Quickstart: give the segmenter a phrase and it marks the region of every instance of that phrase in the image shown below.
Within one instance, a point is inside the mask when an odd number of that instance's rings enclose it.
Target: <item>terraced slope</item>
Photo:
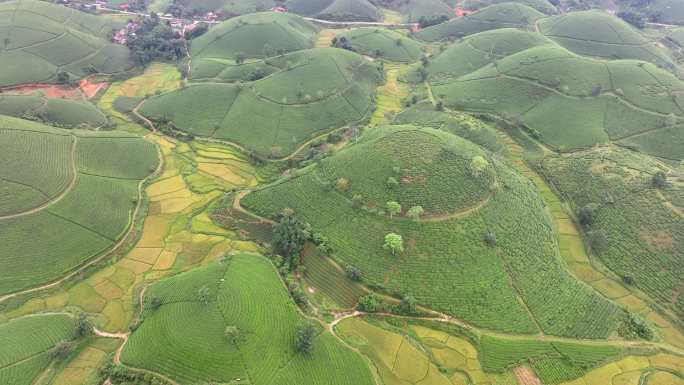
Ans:
[[[4,94],[0,96],[0,114],[5,115],[41,121],[55,126],[71,128],[75,127],[88,128],[96,128],[104,125],[107,121],[107,117],[92,104],[84,101],[77,101],[65,99],[45,98],[38,95],[18,95]]]
[[[306,322],[287,292],[271,263],[262,256],[241,254],[228,257],[227,262],[211,264],[162,281],[148,289],[145,296],[144,322],[132,335],[123,352],[122,360],[125,364],[164,373],[182,383],[220,382],[225,383],[248,378],[251,384],[351,384],[370,385],[374,383],[372,375],[361,357],[343,345],[328,332],[317,326],[317,336],[314,341],[314,352],[308,356],[293,349],[297,325]],[[237,327],[239,337],[233,342],[224,335],[228,326]],[[199,297],[202,290],[208,291],[205,301]]]
[[[464,0],[461,4],[461,6],[464,10],[475,11],[490,5],[506,2],[520,3],[533,8],[547,15],[554,14],[558,12],[557,8],[552,3],[547,0]]]
[[[622,318],[622,311],[571,277],[560,263],[556,240],[539,198],[527,180],[494,159],[476,145],[442,131],[411,126],[379,127],[365,134],[358,144],[341,151],[302,174],[281,183],[246,195],[241,201],[243,207],[273,219],[285,208],[292,208],[301,220],[308,222],[329,239],[335,259],[341,264],[357,267],[367,282],[400,296],[411,294],[422,304],[453,315],[485,328],[522,333],[538,333],[595,338],[608,336]],[[383,237],[391,231],[403,236],[405,251],[395,256],[383,248]],[[407,209],[420,204],[425,212],[419,221],[413,221],[406,217]],[[391,217],[386,212],[386,202],[391,200],[401,203],[402,212]],[[496,234],[496,247],[487,246],[484,239],[486,233]],[[347,189],[333,189],[340,177],[347,181]],[[398,184],[388,183],[391,176]]]
[[[444,59],[437,57],[429,79],[433,93],[447,105],[457,109],[495,113],[506,119],[527,126],[533,135],[547,144],[560,150],[569,150],[612,141],[631,142],[641,135],[649,139],[640,139],[638,147],[651,154],[672,159],[680,159],[681,155],[674,147],[681,142],[684,132],[676,127],[681,121],[680,97],[684,84],[671,74],[649,63],[633,61],[620,61],[602,62],[578,56],[554,44],[538,45],[494,61],[470,49],[468,41],[453,46],[443,53]],[[456,54],[472,53],[469,67],[457,66],[452,69],[447,63]],[[663,143],[666,137],[672,140],[673,146],[650,146],[644,142]],[[463,73],[490,61],[492,62],[472,72]],[[528,45],[536,43],[532,38]]]
[[[26,83],[57,82],[57,72],[68,72],[74,80],[92,73],[115,73],[122,72],[132,67],[128,49],[123,46],[113,44],[107,41],[107,35],[113,27],[112,21],[106,18],[100,18],[65,7],[41,1],[29,0],[0,2],[0,60],[3,64],[0,70],[0,87]]]
[[[399,33],[384,29],[368,27],[369,28],[358,28],[335,35],[338,40],[344,38],[354,51],[366,55],[394,62],[408,63],[418,61],[423,54],[420,44],[413,40]]]
[[[410,0],[400,7],[400,13],[404,21],[410,23],[417,23],[423,18],[427,18],[427,19],[439,17],[445,17],[448,19],[454,18],[454,10],[444,2],[441,0]]]
[[[368,0],[287,0],[285,3],[286,8],[291,12],[305,16],[328,20],[353,21],[376,21],[380,19],[381,13],[373,3]]]
[[[177,0],[173,2],[182,6],[188,14],[203,15],[209,12],[220,12],[231,16],[240,15],[257,12],[261,12],[269,10],[278,5],[277,1],[271,0]],[[157,11],[164,11],[164,8]]]
[[[599,150],[562,157],[550,157],[542,162],[546,175],[560,191],[572,204],[575,212],[586,206],[593,207],[595,220],[584,229],[595,237],[601,237],[603,242],[594,244],[594,251],[603,263],[630,285],[646,293],[662,306],[671,310],[681,319],[684,315],[684,297],[682,293],[682,279],[684,268],[680,262],[684,256],[684,230],[681,225],[684,202],[681,183],[674,180],[662,191],[652,185],[653,174],[658,171],[667,171],[662,165],[634,152],[618,148],[605,151]]]
[[[170,122],[174,127],[192,134],[235,142],[263,156],[281,157],[290,154],[309,139],[325,132],[365,118],[370,112],[372,91],[381,78],[377,67],[359,55],[342,49],[327,48],[301,51],[269,60],[269,65],[279,69],[274,74],[249,84],[236,85],[212,83],[193,84],[179,90],[153,97],[144,102],[140,112],[151,119]]]
[[[415,35],[417,39],[431,42],[457,39],[480,32],[496,29],[507,28],[532,29],[536,20],[545,17],[542,13],[525,5],[513,3],[500,3],[482,9],[476,12],[463,17],[456,18],[444,23],[429,27],[422,30]]]
[[[74,319],[68,314],[45,314],[43,315],[35,315],[18,318],[0,325],[0,340],[2,344],[0,348],[0,383],[16,385],[32,385],[54,359],[50,352],[59,342],[74,340],[76,323]]]
[[[128,228],[138,201],[138,183],[156,168],[158,162],[154,146],[138,137],[115,134],[66,131],[18,119],[0,116],[0,129],[3,139],[0,154],[4,166],[0,174],[0,241],[4,245],[0,250],[0,293],[5,294],[55,280],[95,256],[112,247]]]
[[[573,12],[539,21],[538,25],[541,32],[577,54],[608,59],[635,59],[648,61],[662,67],[674,68],[672,60],[666,53],[645,38],[641,33],[625,22],[618,18],[602,12],[594,11]]]

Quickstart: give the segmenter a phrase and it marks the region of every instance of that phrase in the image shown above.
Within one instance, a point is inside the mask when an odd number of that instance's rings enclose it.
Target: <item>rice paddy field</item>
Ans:
[[[274,385],[684,385],[683,231],[684,87],[677,59],[678,28],[637,30],[606,11],[574,11],[544,0],[497,1],[234,0],[154,0],[146,10],[165,14],[171,5],[196,18],[219,19],[202,35],[187,41],[188,58],[133,68],[127,47],[109,41],[131,14],[90,12],[34,0],[8,0],[0,6],[0,384],[16,385]],[[668,11],[668,22],[676,23],[677,3],[653,0],[644,12]],[[445,21],[429,27],[399,25],[440,17]],[[57,84],[59,72],[68,72],[70,84]]]

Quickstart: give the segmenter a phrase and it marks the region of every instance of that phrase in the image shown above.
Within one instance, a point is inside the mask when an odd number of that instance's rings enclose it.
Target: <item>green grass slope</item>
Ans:
[[[286,8],[291,12],[305,16],[327,20],[354,21],[376,21],[380,19],[381,13],[373,3],[368,0],[287,0],[285,3]]]
[[[421,304],[456,316],[481,327],[509,332],[535,333],[538,325],[548,334],[594,338],[608,336],[617,324],[623,311],[578,282],[566,272],[560,261],[555,236],[539,197],[528,181],[472,143],[442,131],[411,126],[389,126],[377,128],[364,134],[359,143],[341,151],[312,168],[290,179],[247,195],[241,200],[243,207],[262,215],[274,218],[285,208],[291,208],[301,220],[308,222],[329,239],[334,258],[343,265],[352,265],[360,270],[366,282],[398,295],[412,294]],[[404,238],[405,251],[395,256],[383,249],[383,237],[392,231]],[[410,221],[404,214],[413,205],[422,205],[426,212],[421,221]],[[385,211],[385,203],[388,199],[402,203],[402,213],[390,218]],[[472,168],[475,156],[486,160],[487,166],[479,173]],[[487,246],[483,239],[487,231],[496,234],[496,247]],[[342,192],[332,187],[340,177],[348,180],[348,189]],[[352,205],[353,196],[360,196],[361,207]],[[399,185],[387,184],[389,177],[398,179]]]
[[[266,11],[278,5],[276,1],[272,0],[175,0],[174,3],[181,5],[187,13],[201,15],[211,12],[220,12],[232,16]]]
[[[673,63],[666,53],[647,40],[639,31],[617,17],[599,11],[586,11],[582,12],[574,12],[539,21],[539,27],[542,33],[555,40],[566,48],[576,53],[583,55],[608,59],[637,59],[651,62],[662,67],[673,68]]]
[[[433,93],[447,105],[455,109],[494,113],[515,123],[525,125],[533,135],[545,143],[560,150],[572,150],[610,141],[620,141],[643,135],[660,135],[668,131],[674,143],[681,143],[684,131],[671,128],[681,123],[680,93],[684,90],[684,84],[668,72],[649,63],[633,61],[619,61],[603,62],[579,56],[553,44],[545,44],[527,49],[502,58],[470,73],[463,75],[468,68],[456,67],[453,74],[447,64],[453,55],[449,49],[445,51],[446,59],[435,58],[430,81]],[[653,155],[671,158],[676,151],[664,147],[644,145],[639,147]],[[460,44],[450,48],[460,54],[464,49]],[[474,55],[474,62],[480,64],[485,62]]]
[[[464,10],[475,11],[490,5],[506,2],[520,3],[535,9],[547,15],[554,14],[558,12],[557,8],[553,4],[547,0],[464,0],[461,5]]]
[[[4,94],[0,96],[0,115],[5,115],[40,121],[55,126],[69,128],[77,127],[82,128],[96,128],[102,126],[107,123],[107,117],[92,104],[84,101],[76,101],[65,99],[46,98],[36,95],[16,95]]]
[[[405,22],[413,23],[417,23],[423,18],[428,18],[445,17],[448,19],[454,18],[454,10],[444,2],[441,0],[410,0],[400,7],[400,12]]]
[[[366,55],[394,62],[410,63],[419,60],[423,54],[420,44],[412,39],[408,38],[400,33],[385,29],[368,27],[364,28],[358,28],[336,35],[337,39],[345,38],[354,51]]]
[[[260,255],[233,255],[225,262],[211,264],[165,280],[150,287],[146,292],[142,325],[132,334],[122,354],[122,363],[163,373],[183,383],[226,383],[248,378],[251,384],[332,384],[374,384],[373,377],[361,357],[341,344],[327,331],[320,330],[314,342],[314,351],[309,355],[297,353],[294,347],[296,327],[306,321],[298,311],[271,263]],[[227,326],[238,327],[240,337],[236,343],[230,342],[224,335]],[[203,286],[209,290],[208,302],[204,303],[199,299],[198,292]],[[156,309],[151,305],[153,297],[162,304]]]
[[[14,292],[56,279],[115,244],[130,224],[132,212],[137,203],[137,183],[154,170],[158,161],[154,146],[140,138],[111,133],[73,132],[0,115],[0,128],[3,138],[0,155],[4,167],[0,173],[0,241],[3,245],[0,251],[0,293]]]
[[[225,21],[212,28],[205,34],[192,41],[191,46],[192,60],[202,60],[213,59],[234,61],[238,53],[246,58],[259,58],[273,56],[278,52],[285,53],[313,47],[319,29],[311,23],[295,15],[271,12],[246,15]]]
[[[340,49],[328,48],[301,51],[271,59],[267,63],[280,70],[253,83],[238,85],[207,83],[193,84],[182,89],[148,99],[141,108],[141,113],[152,119],[168,121],[175,127],[191,134],[236,142],[264,156],[280,157],[291,153],[307,140],[326,131],[363,119],[370,111],[372,103],[372,93],[381,76],[376,66],[356,53]]]
[[[105,73],[123,72],[132,66],[128,49],[123,46],[110,43],[106,38],[113,25],[108,18],[100,18],[58,5],[32,0],[0,2],[0,60],[3,64],[0,70],[0,87],[26,83],[47,82],[55,82],[57,73],[64,70],[74,78],[80,78],[94,72]]]
[[[511,28],[528,29],[532,28],[536,20],[545,16],[542,13],[525,5],[512,3],[500,3],[482,9],[476,12],[463,17],[456,18],[444,23],[429,27],[422,30],[415,35],[418,39],[431,42],[457,39],[480,32],[496,29],[505,28]]]
[[[674,310],[680,320],[684,315],[684,297],[681,293],[681,279],[684,274],[684,266],[680,263],[684,257],[684,232],[681,215],[675,207],[682,207],[682,185],[672,181],[661,192],[651,184],[653,174],[663,168],[659,163],[632,151],[617,148],[610,151],[597,151],[575,154],[565,157],[551,157],[543,161],[542,165],[546,175],[562,194],[568,198],[575,212],[588,205],[594,205],[595,221],[584,230],[600,234],[604,239],[604,243],[595,245],[594,252],[607,266],[621,277],[628,277],[632,285],[649,295],[664,307]]]
[[[0,325],[0,369],[0,383],[16,385],[32,385],[48,366],[53,359],[50,355],[50,350],[62,341],[71,341],[75,336],[76,323],[72,317],[66,314],[38,314],[15,319]]]

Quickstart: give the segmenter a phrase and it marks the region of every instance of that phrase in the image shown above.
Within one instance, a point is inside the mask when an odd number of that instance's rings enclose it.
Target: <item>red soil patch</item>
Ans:
[[[28,85],[21,85],[5,89],[6,92],[14,94],[26,95],[30,95],[37,92],[41,92],[46,97],[50,98],[81,99],[82,97],[79,88],[66,87],[52,84],[32,84]]]
[[[93,82],[86,78],[87,79],[82,79],[79,83],[79,87],[81,91],[87,99],[90,99],[97,95],[98,92],[108,85],[106,82],[101,82],[99,83]]]
[[[515,375],[519,384],[522,385],[542,385],[541,381],[531,369],[524,366],[520,366],[513,369],[513,372]]]

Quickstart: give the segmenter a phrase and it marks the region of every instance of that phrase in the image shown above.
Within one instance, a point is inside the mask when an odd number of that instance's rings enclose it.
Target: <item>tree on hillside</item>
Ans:
[[[360,298],[357,307],[360,311],[370,313],[378,311],[380,307],[380,302],[377,297],[374,293],[370,293]]]
[[[308,238],[308,234],[304,230],[304,225],[300,223],[293,210],[289,209],[284,209],[280,216],[279,222],[274,225],[274,247],[277,252],[282,254],[286,259],[288,267],[292,267],[298,263],[298,256],[305,242]]]
[[[350,265],[345,266],[345,271],[347,276],[350,280],[355,281],[357,282],[361,280],[361,274],[360,270]]]
[[[199,302],[205,305],[207,305],[209,302],[210,291],[208,287],[204,286],[198,290],[198,298]]]
[[[296,351],[306,354],[310,354],[313,350],[314,347],[315,329],[312,323],[307,323],[302,325],[298,326],[296,333],[295,342],[295,347]]]
[[[644,16],[638,13],[630,11],[624,11],[616,13],[616,15],[628,23],[639,29],[645,28],[646,24],[646,20]]]
[[[414,314],[416,311],[416,307],[417,303],[416,299],[412,296],[411,295],[407,295],[402,298],[400,305],[402,312],[409,314]]]
[[[593,204],[588,204],[581,208],[578,217],[580,224],[585,227],[590,226],[594,221],[595,212],[595,208]]]
[[[61,84],[68,84],[70,80],[70,76],[68,72],[64,71],[59,71],[57,74],[57,81]]]
[[[236,64],[243,64],[246,58],[246,56],[245,54],[241,52],[237,52],[235,55],[235,60]]]
[[[652,182],[653,186],[659,189],[664,189],[667,185],[667,179],[666,175],[663,171],[659,170],[652,177]]]
[[[92,326],[87,318],[86,314],[82,313],[78,313],[76,316],[76,321],[74,331],[74,339],[89,335],[92,331]]]
[[[399,184],[398,180],[394,177],[388,177],[387,182],[387,186],[392,189],[400,185]]]
[[[394,233],[390,233],[385,236],[383,248],[390,251],[393,256],[404,251],[403,243],[403,239],[401,235]]]
[[[389,213],[391,219],[396,214],[400,213],[402,209],[401,205],[398,202],[394,201],[390,201],[386,203],[386,207]]]
[[[336,181],[335,186],[337,190],[341,192],[345,192],[348,188],[349,184],[347,179],[345,178],[338,178]]]
[[[238,342],[240,337],[240,332],[237,326],[236,326],[230,325],[232,326],[227,326],[224,332],[224,333],[225,338],[232,344],[236,346]]]
[[[470,164],[470,170],[472,175],[476,177],[480,177],[484,175],[489,166],[489,162],[483,157],[478,155],[472,158]]]
[[[49,354],[50,358],[60,360],[66,358],[73,349],[74,345],[73,343],[65,340],[58,342],[53,348],[49,350],[48,354]]]
[[[412,207],[407,211],[407,215],[410,219],[414,221],[418,221],[423,214],[424,210],[421,205],[417,205]]]

